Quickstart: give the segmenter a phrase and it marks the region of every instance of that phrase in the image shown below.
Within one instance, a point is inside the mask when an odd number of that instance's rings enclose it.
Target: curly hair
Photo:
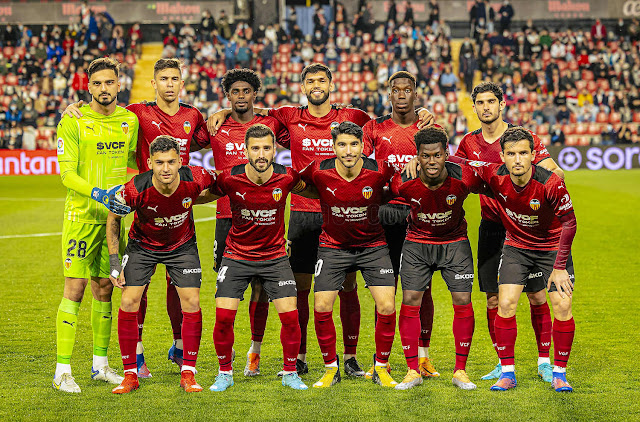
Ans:
[[[262,82],[258,74],[253,70],[245,68],[240,69],[233,69],[226,72],[222,79],[222,87],[226,96],[230,90],[232,85],[236,82],[241,81],[246,82],[253,87],[254,92],[258,92],[262,86]]]

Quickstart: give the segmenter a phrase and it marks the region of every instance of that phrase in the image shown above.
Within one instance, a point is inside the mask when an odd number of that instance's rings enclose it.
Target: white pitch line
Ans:
[[[54,232],[50,233],[38,233],[34,234],[14,235],[6,235],[0,236],[0,239],[7,239],[24,238],[45,237],[54,236],[58,236],[62,235],[62,232]],[[205,217],[207,218],[196,219],[195,222],[203,222],[212,221],[216,219],[216,217]],[[130,230],[127,227],[126,231]]]

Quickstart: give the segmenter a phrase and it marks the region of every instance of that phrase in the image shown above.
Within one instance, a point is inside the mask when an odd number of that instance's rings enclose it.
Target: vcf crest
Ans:
[[[185,209],[189,209],[190,208],[192,204],[192,199],[189,197],[187,197],[182,200],[182,205]]]
[[[67,270],[71,269],[72,261],[70,258],[66,258],[64,262],[64,265]]]
[[[122,122],[121,127],[124,134],[128,134],[129,130],[129,126],[127,122]]]
[[[537,210],[540,208],[540,201],[536,199],[532,199],[529,204],[532,210],[536,211]]]
[[[183,128],[186,134],[188,135],[191,131],[191,123],[189,121],[185,121],[183,125]]]
[[[272,196],[275,201],[278,202],[282,197],[282,190],[279,188],[275,188],[272,192]]]
[[[362,189],[362,194],[365,199],[370,199],[372,195],[373,191],[373,189],[369,186],[367,186]]]
[[[451,206],[456,202],[457,198],[455,195],[451,194],[446,197],[446,201],[449,206]]]

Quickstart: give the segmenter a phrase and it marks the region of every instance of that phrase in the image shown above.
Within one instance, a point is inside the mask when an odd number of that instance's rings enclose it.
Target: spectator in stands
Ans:
[[[22,122],[23,126],[29,126],[35,128],[37,127],[37,123],[38,113],[34,110],[33,105],[33,100],[30,99],[29,101],[25,103],[24,109],[22,111]]]
[[[473,51],[466,50],[465,54],[460,56],[459,60],[460,72],[460,77],[464,82],[466,90],[469,94],[472,92],[474,78],[475,76],[475,72],[479,70],[478,63],[472,52]]]
[[[226,15],[225,10],[221,10],[220,15],[216,23],[218,33],[225,39],[230,39],[232,35],[228,17]]]
[[[513,17],[515,13],[513,7],[508,0],[504,0],[503,3],[498,12],[500,19],[500,24],[499,31],[502,32],[506,29],[510,31],[511,22]]]
[[[563,146],[565,143],[565,135],[560,125],[552,125],[552,129],[550,132],[550,141],[552,145],[558,145]]]
[[[455,74],[452,70],[452,66],[449,64],[445,64],[442,74],[440,76],[439,84],[441,92],[445,94],[449,92],[455,92],[459,81],[458,77]]]
[[[435,29],[435,25],[440,21],[440,7],[437,0],[430,0],[429,3],[429,13],[427,23],[427,25]]]
[[[592,24],[591,31],[591,38],[597,41],[602,40],[606,41],[607,39],[607,33],[606,28],[599,18],[598,17],[593,25]]]
[[[406,1],[405,4],[405,12],[403,22],[406,24],[413,25],[414,21],[414,13],[412,5],[410,1]]]
[[[212,32],[215,28],[215,21],[209,9],[206,9],[202,14],[202,18],[200,22],[199,31],[199,38],[204,41],[212,41]]]
[[[395,25],[397,21],[397,8],[396,1],[394,0],[390,0],[388,3],[387,21],[388,25],[389,23],[393,23]]]
[[[21,110],[19,109],[19,105],[16,101],[12,101],[10,104],[8,109],[5,113],[5,124],[10,125],[13,123],[21,123],[23,115]]]

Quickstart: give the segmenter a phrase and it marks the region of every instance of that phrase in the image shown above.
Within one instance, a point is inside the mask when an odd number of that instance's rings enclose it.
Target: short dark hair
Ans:
[[[167,135],[159,135],[152,141],[149,147],[150,155],[151,157],[157,152],[167,152],[171,150],[175,150],[178,155],[180,155],[180,146],[178,142],[174,137]]]
[[[119,77],[119,69],[120,63],[116,60],[108,57],[104,57],[93,60],[90,64],[86,72],[89,80],[92,76],[96,72],[103,70],[114,70],[116,77]]]
[[[179,59],[175,58],[161,58],[155,62],[154,67],[154,77],[159,72],[166,69],[177,69],[180,73],[183,65]]]
[[[335,144],[337,137],[341,134],[346,134],[354,136],[362,142],[363,136],[363,132],[362,128],[358,125],[352,122],[348,121],[344,121],[331,129],[331,135]]]
[[[444,150],[447,151],[449,139],[447,134],[445,130],[439,127],[434,126],[430,126],[422,129],[417,132],[414,136],[414,140],[416,145],[416,149],[419,154],[420,145],[424,145],[435,144],[440,143]]]
[[[258,74],[254,71],[246,68],[241,69],[233,69],[226,72],[223,77],[221,82],[223,90],[226,96],[231,88],[231,86],[236,82],[241,81],[246,82],[251,85],[254,91],[257,92],[262,88],[262,82]]]
[[[503,101],[504,95],[502,88],[497,84],[493,82],[489,81],[485,81],[480,83],[474,87],[471,95],[473,104],[475,104],[476,98],[478,94],[486,92],[492,92],[501,103]]]
[[[332,81],[332,73],[329,67],[321,63],[312,63],[304,68],[301,73],[301,80],[303,83],[307,75],[322,72],[326,74],[330,82]]]
[[[505,148],[505,144],[512,142],[518,142],[524,140],[529,141],[530,148],[533,153],[534,149],[534,140],[533,136],[531,132],[525,128],[520,126],[515,126],[507,129],[503,134],[500,139],[500,145],[503,152]]]
[[[412,74],[406,71],[398,71],[391,75],[391,76],[388,81],[389,87],[391,86],[391,82],[396,79],[405,78],[411,80],[413,84],[413,85],[415,89],[416,83],[416,77]]]
[[[248,140],[251,138],[262,138],[267,136],[271,137],[273,142],[275,143],[275,136],[273,131],[267,126],[263,124],[255,124],[248,128],[245,134],[244,142],[246,147],[248,147]]]

